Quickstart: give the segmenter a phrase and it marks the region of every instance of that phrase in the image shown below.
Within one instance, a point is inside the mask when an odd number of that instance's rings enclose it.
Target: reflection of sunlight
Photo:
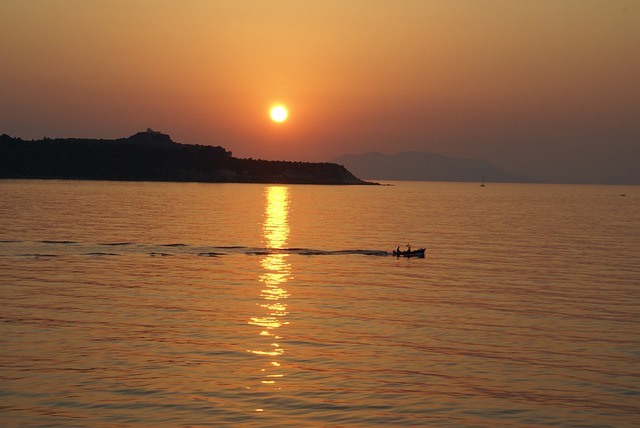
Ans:
[[[270,357],[267,367],[260,370],[264,373],[265,378],[261,380],[261,384],[275,386],[277,380],[282,378],[284,374],[271,372],[279,369],[282,365],[274,359],[284,354],[284,350],[276,340],[283,339],[273,331],[289,324],[284,318],[288,315],[287,306],[283,299],[288,299],[289,293],[283,288],[291,273],[290,265],[287,260],[288,254],[276,253],[265,256],[260,263],[265,272],[258,277],[264,285],[260,292],[261,302],[257,305],[263,309],[263,313],[259,316],[252,317],[247,323],[261,327],[260,336],[269,337],[270,343],[263,349],[249,350],[252,354]],[[286,246],[290,231],[288,222],[289,206],[289,188],[282,186],[270,186],[265,191],[266,201],[263,228],[263,241],[266,247],[272,249],[282,249]]]
[[[266,198],[267,196],[266,217],[263,226],[263,237],[270,248],[283,248],[289,236],[288,214],[289,208],[289,202],[288,187],[272,186],[267,189]]]

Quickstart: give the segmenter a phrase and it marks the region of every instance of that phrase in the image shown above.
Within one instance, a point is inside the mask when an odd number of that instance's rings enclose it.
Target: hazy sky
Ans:
[[[254,1],[176,0],[2,0],[0,7],[0,132],[21,138],[64,137],[118,138],[152,127],[183,143],[221,145],[239,157],[323,161],[344,153],[430,151],[452,156],[485,158],[509,170],[528,173],[546,180],[621,181],[640,183],[640,0],[360,0],[258,0]],[[288,106],[290,118],[281,125],[269,121],[268,110],[275,101]]]

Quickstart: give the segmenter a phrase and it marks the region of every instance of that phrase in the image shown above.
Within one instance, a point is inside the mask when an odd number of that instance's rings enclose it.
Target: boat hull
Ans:
[[[397,257],[411,257],[424,258],[426,249],[422,248],[420,249],[408,251],[393,251],[393,255]]]

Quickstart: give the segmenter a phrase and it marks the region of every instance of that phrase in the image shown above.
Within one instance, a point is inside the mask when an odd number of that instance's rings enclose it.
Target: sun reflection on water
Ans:
[[[288,254],[274,253],[265,256],[260,263],[264,271],[258,278],[263,285],[260,291],[261,300],[258,305],[263,309],[261,315],[250,319],[249,324],[261,327],[259,335],[268,338],[269,345],[261,349],[248,350],[255,355],[265,356],[269,360],[261,370],[264,374],[261,383],[266,386],[272,386],[277,389],[276,382],[285,375],[280,371],[282,366],[278,359],[285,352],[279,342],[282,338],[276,330],[290,323],[286,319],[288,312],[285,300],[291,295],[283,288],[291,274],[291,267],[287,260]],[[290,231],[288,220],[289,210],[289,188],[284,186],[270,186],[265,189],[266,202],[265,207],[265,215],[262,232],[263,242],[268,249],[281,249],[286,247]]]

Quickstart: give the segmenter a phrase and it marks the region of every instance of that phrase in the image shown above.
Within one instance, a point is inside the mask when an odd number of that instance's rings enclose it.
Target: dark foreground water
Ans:
[[[0,425],[4,427],[293,426],[513,426],[614,427],[637,426],[640,416],[640,187],[470,184],[396,182],[394,186],[366,187],[293,186],[0,180]],[[397,259],[388,252],[408,243],[427,247],[426,259]]]

